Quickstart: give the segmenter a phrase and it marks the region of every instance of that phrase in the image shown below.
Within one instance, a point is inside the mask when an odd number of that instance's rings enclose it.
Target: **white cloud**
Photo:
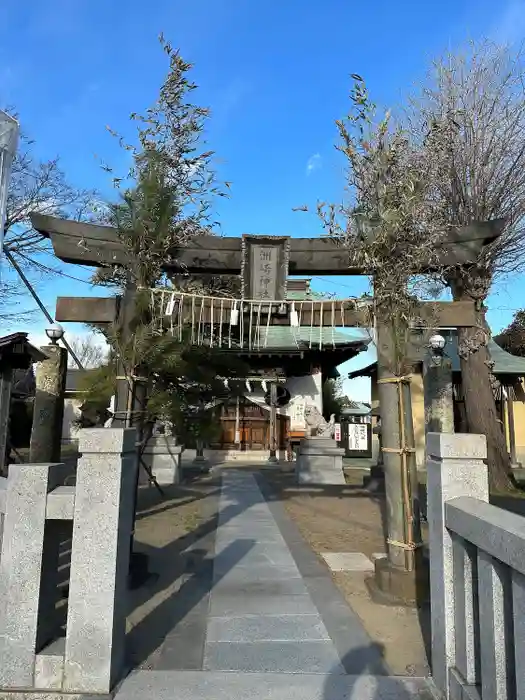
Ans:
[[[322,158],[320,154],[316,153],[309,158],[307,162],[306,169],[306,174],[309,175],[322,167]]]
[[[504,8],[502,13],[495,24],[491,33],[493,39],[499,43],[513,43],[519,41],[525,37],[525,0],[510,0]]]

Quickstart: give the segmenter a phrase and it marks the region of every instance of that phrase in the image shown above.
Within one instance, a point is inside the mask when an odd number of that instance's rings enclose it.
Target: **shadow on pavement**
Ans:
[[[352,675],[342,675],[340,667],[334,668],[332,673],[326,679],[323,691],[322,700],[416,700],[432,700],[434,696],[429,689],[424,687],[425,681],[405,677],[377,675],[377,659],[384,656],[384,646],[377,643],[372,644],[355,649],[348,653],[341,661],[345,669],[352,669]]]

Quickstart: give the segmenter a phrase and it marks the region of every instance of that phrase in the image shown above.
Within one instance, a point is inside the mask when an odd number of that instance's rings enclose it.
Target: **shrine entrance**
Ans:
[[[271,445],[271,434],[270,415],[269,411],[245,398],[239,401],[239,415],[237,419],[237,408],[235,404],[224,405],[216,415],[221,424],[221,431],[219,439],[210,445],[211,449],[222,450],[238,450],[242,452],[269,452]],[[289,417],[277,413],[276,439],[278,452],[283,452],[287,447]],[[239,427],[239,441],[236,440],[237,423]]]
[[[150,309],[159,330],[182,338],[183,329],[190,332],[192,344],[203,344],[233,352],[265,353],[273,333],[285,326],[292,333],[300,359],[305,349],[334,347],[337,329],[356,327],[369,328],[373,325],[374,299],[311,300],[300,305],[284,297],[288,275],[362,275],[368,272],[355,262],[360,257],[331,238],[293,238],[278,236],[244,236],[240,238],[222,238],[203,235],[195,238],[177,252],[177,269],[166,265],[166,272],[173,276],[182,268],[189,273],[241,276],[242,292],[238,299],[190,295],[174,290],[150,290]],[[396,341],[387,319],[377,318],[378,389],[380,404],[386,501],[388,564],[397,574],[415,571],[415,557],[423,552],[420,531],[415,449],[410,411],[400,409],[411,405],[409,376],[397,376],[395,368]],[[50,239],[56,256],[63,261],[95,266],[130,266],[129,253],[115,229],[34,214],[31,218],[35,229]],[[430,252],[427,269],[422,265],[421,274],[434,267],[461,267],[476,261],[484,245],[494,241],[502,233],[503,221],[475,223],[461,229],[448,229],[438,253]],[[134,316],[136,290],[130,287],[121,299],[58,299],[56,318],[61,321],[113,323],[116,318],[128,340],[132,335],[128,320]],[[416,305],[412,326],[422,328],[454,328],[475,326],[477,322],[474,304],[470,302],[421,302]],[[120,425],[131,425],[137,391],[129,378],[119,378],[116,401]],[[270,443],[274,460],[278,444],[275,394],[272,387]],[[250,433],[250,442],[266,439],[254,427]]]

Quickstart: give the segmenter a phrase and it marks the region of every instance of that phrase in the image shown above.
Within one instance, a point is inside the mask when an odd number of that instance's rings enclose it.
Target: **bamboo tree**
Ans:
[[[117,135],[123,148],[132,153],[133,165],[124,177],[113,177],[119,200],[106,206],[105,220],[114,227],[125,251],[126,262],[122,267],[97,271],[94,279],[122,290],[133,290],[133,307],[125,323],[116,323],[105,332],[112,351],[110,360],[89,382],[91,396],[111,386],[122,371],[132,393],[136,376],[147,378],[147,399],[142,406],[145,422],[151,427],[153,420],[158,419],[171,423],[179,434],[187,432],[189,416],[193,432],[203,438],[210,437],[209,408],[215,399],[226,400],[230,393],[225,387],[223,377],[246,373],[244,365],[234,358],[226,357],[211,348],[192,348],[185,333],[182,339],[161,333],[151,305],[150,289],[158,287],[169,289],[174,286],[164,273],[165,265],[177,269],[179,249],[192,237],[212,230],[211,214],[214,197],[223,195],[211,167],[213,153],[205,148],[202,134],[210,111],[192,103],[191,96],[197,87],[190,79],[191,66],[161,35],[160,43],[169,60],[169,70],[155,103],[142,115],[135,113],[130,116],[137,124],[137,144],[130,145]],[[181,282],[188,278],[180,267]]]

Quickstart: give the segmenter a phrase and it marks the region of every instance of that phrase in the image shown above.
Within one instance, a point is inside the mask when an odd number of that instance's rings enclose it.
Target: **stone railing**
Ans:
[[[431,573],[432,661],[434,683],[446,699],[517,700],[525,697],[525,665],[522,656],[525,652],[525,519],[489,504],[485,436],[475,435],[429,434],[427,438],[428,472],[427,478]]]
[[[55,693],[103,695],[109,693],[123,672],[128,570],[137,466],[134,429],[89,429],[80,431],[76,486],[63,486],[67,471],[63,464],[10,464],[8,477],[0,480],[0,697],[24,697],[32,695],[49,698]],[[60,629],[59,583],[64,574],[64,547],[69,541],[71,545],[66,631],[63,637]]]

